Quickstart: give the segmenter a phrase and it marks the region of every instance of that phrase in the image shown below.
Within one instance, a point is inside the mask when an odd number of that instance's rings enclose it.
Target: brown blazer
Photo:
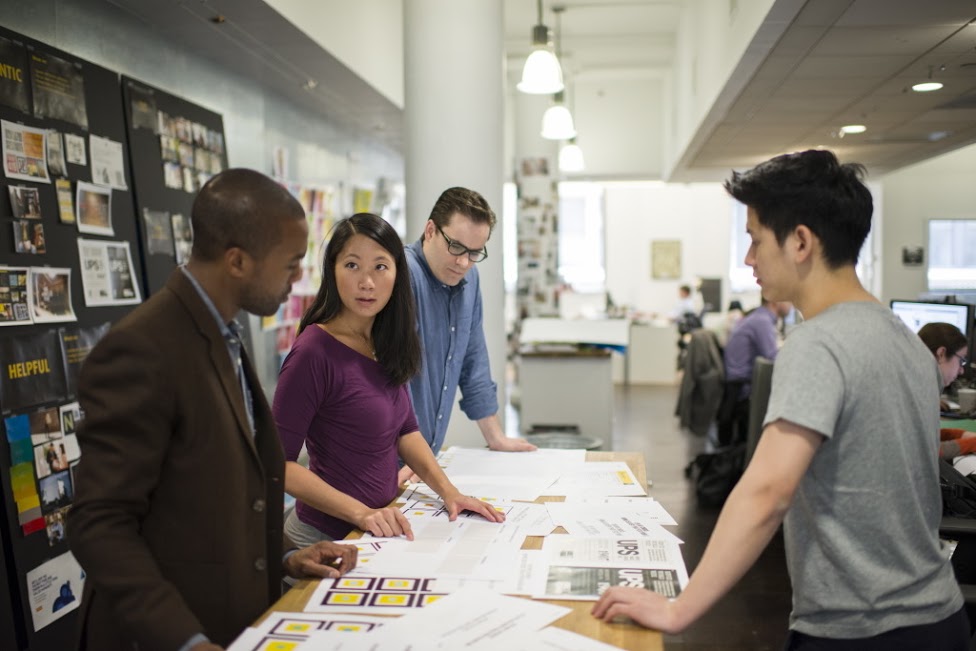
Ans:
[[[245,356],[244,363],[253,396],[256,437],[252,437],[240,385],[217,324],[188,278],[177,268],[161,290],[116,325],[93,350],[80,371],[79,396],[85,416],[78,435],[82,456],[75,475],[76,496],[67,520],[70,548],[87,574],[81,610],[80,649],[105,650],[175,651],[200,631],[217,644],[226,645],[280,596],[284,459],[271,413],[258,381]]]

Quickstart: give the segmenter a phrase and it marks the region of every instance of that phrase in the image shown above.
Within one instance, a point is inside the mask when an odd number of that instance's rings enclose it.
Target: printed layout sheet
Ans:
[[[668,539],[652,539],[586,538],[559,535],[547,537],[544,542],[542,560],[545,565],[544,570],[535,574],[534,596],[539,598],[594,601],[609,587],[617,585],[645,588],[669,597],[677,596],[688,582],[687,572],[678,543]]]
[[[340,640],[352,633],[369,633],[392,620],[383,617],[336,614],[275,612],[269,615],[261,624],[247,629],[228,647],[226,651],[283,651],[295,649],[317,631],[330,631]]]
[[[616,498],[629,500],[625,502],[619,502],[614,498],[606,498],[607,501],[581,502],[582,501],[551,502],[544,504],[554,524],[563,527],[569,535],[597,537],[618,537],[637,536],[643,538],[670,538],[680,543],[680,540],[661,525],[676,525],[675,521],[658,502],[650,498]]]
[[[546,491],[545,495],[558,495],[570,497],[584,496],[590,498],[605,496],[646,496],[646,490],[637,480],[630,468],[625,462],[587,462],[576,468],[564,470],[559,477]]]

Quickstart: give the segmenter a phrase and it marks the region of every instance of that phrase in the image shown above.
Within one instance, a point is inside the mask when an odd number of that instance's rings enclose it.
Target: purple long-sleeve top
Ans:
[[[392,386],[381,365],[346,346],[318,326],[311,325],[300,334],[282,367],[273,402],[273,412],[287,461],[295,461],[304,442],[308,449],[310,470],[334,488],[373,508],[385,507],[397,495],[398,437],[419,430],[406,385]],[[321,512],[299,500],[296,507],[299,519],[335,539],[341,539],[354,528],[352,524]]]
[[[739,395],[740,400],[749,397],[753,365],[756,357],[760,356],[773,360],[778,352],[776,328],[777,316],[767,306],[760,306],[741,319],[732,331],[724,350],[726,382],[739,381],[744,382]]]

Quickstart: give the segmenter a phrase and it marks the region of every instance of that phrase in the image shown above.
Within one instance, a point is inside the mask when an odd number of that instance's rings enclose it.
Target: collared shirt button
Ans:
[[[447,387],[447,385],[444,385],[442,390],[446,391]]]
[[[252,505],[252,509],[256,512],[263,512],[265,508],[265,501],[262,499],[256,499]]]
[[[437,416],[438,420],[441,420],[442,418],[442,414],[440,414]]]
[[[267,567],[267,561],[263,558],[257,558],[254,563],[254,566],[257,571],[265,571]]]
[[[453,355],[449,355],[448,358],[449,362],[451,359],[452,361]]]
[[[453,325],[451,328],[451,332],[454,332],[455,331],[455,327]]]

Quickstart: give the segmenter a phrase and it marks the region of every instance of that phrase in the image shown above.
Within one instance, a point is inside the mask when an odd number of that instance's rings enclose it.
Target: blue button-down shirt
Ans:
[[[196,279],[184,265],[179,268],[194,287],[216,322],[227,347],[231,362],[236,372],[242,391],[252,435],[255,433],[254,424],[252,394],[244,372],[241,352],[243,344],[243,327],[236,320],[229,323],[224,322],[213,302]]]
[[[477,267],[472,267],[457,286],[447,286],[434,276],[423,253],[422,239],[405,247],[411,283],[417,307],[418,331],[423,349],[423,369],[410,381],[410,391],[420,430],[437,455],[445,439],[457,389],[461,389],[460,407],[469,419],[478,420],[498,412],[497,387],[491,376],[488,352],[483,330],[483,308]]]

